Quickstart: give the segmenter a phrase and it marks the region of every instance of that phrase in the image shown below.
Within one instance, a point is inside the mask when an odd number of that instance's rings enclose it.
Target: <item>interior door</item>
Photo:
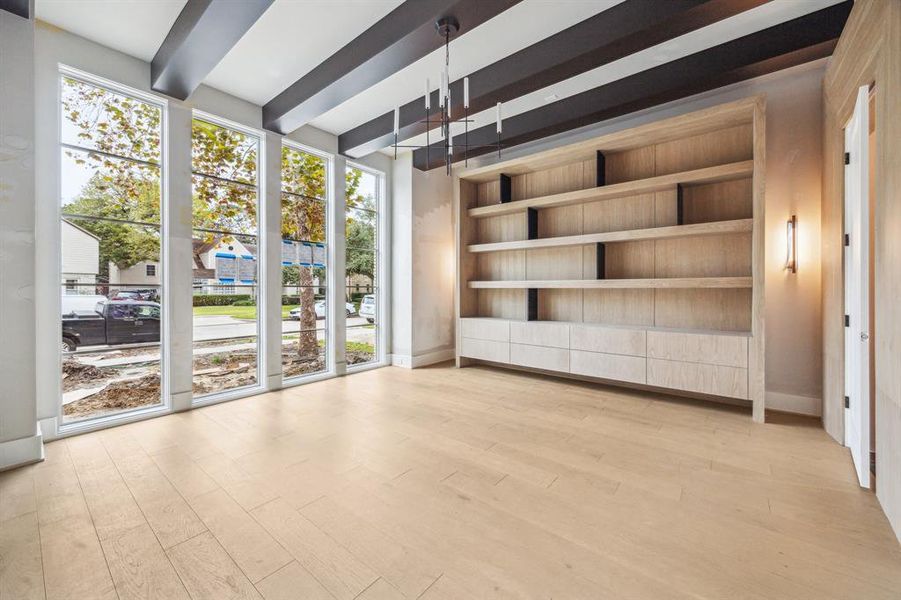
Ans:
[[[859,89],[854,113],[845,130],[844,213],[845,246],[844,251],[845,358],[845,406],[844,417],[845,443],[850,449],[861,487],[870,487],[870,477],[869,318],[869,257],[868,138],[868,86]]]

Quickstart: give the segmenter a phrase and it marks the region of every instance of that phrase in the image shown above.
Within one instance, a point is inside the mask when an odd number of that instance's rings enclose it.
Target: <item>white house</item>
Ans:
[[[95,286],[99,270],[99,249],[100,241],[98,237],[68,220],[63,220],[61,224],[61,278],[64,285],[66,294],[95,294]]]
[[[193,281],[195,294],[244,294],[255,295],[255,286],[257,279],[257,246],[250,244],[245,244],[233,237],[226,241],[218,237],[211,240],[193,239]]]
[[[109,263],[109,281],[111,285],[119,284],[122,285],[138,286],[142,285],[155,286],[159,285],[161,272],[159,262],[153,261],[141,261],[125,269],[120,269],[112,262]]]

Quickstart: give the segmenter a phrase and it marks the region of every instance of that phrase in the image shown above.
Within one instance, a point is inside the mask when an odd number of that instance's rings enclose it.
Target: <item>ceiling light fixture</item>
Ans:
[[[460,28],[458,20],[452,16],[440,18],[436,23],[436,31],[445,40],[445,66],[440,76],[439,97],[439,112],[437,120],[431,118],[431,88],[427,77],[425,84],[425,94],[424,98],[425,118],[422,122],[426,123],[426,141],[427,165],[430,165],[430,131],[436,124],[439,128],[442,141],[446,174],[450,176],[455,148],[453,138],[453,123],[463,123],[464,141],[462,145],[464,165],[468,165],[468,148],[489,147],[497,150],[498,157],[500,157],[502,129],[502,105],[499,101],[496,106],[496,121],[497,143],[489,145],[469,145],[468,140],[470,98],[468,77],[463,77],[463,105],[462,118],[453,119],[449,71],[449,43],[451,35],[458,33]],[[422,149],[424,146],[406,145],[398,145],[400,122],[399,107],[395,106],[393,115],[394,151],[395,159],[399,148]],[[460,144],[455,151],[460,152]]]

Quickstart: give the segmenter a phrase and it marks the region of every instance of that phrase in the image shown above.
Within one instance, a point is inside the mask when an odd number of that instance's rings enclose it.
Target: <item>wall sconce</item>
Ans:
[[[797,273],[797,217],[793,214],[790,219],[786,221],[786,258],[785,269],[792,273]]]

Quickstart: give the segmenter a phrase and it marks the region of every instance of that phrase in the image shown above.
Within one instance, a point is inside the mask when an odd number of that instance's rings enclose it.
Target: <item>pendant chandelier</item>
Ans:
[[[431,130],[437,126],[442,140],[443,156],[446,174],[451,174],[454,153],[462,152],[464,165],[468,165],[468,153],[471,148],[492,148],[500,158],[502,129],[501,102],[496,103],[496,125],[497,139],[496,143],[487,145],[470,145],[468,139],[470,99],[469,94],[469,77],[463,77],[463,108],[461,117],[455,118],[452,113],[449,68],[449,39],[461,29],[458,20],[452,16],[442,18],[436,22],[437,33],[444,38],[445,54],[445,65],[440,77],[440,86],[438,91],[439,111],[436,119],[431,116],[431,89],[428,77],[425,82],[424,108],[426,116],[421,122],[426,124],[426,146],[406,145],[399,145],[398,140],[400,125],[399,107],[395,107],[393,115],[394,151],[395,159],[399,148],[407,148],[415,150],[425,149],[427,157],[426,166],[431,164],[431,155],[430,138]],[[453,141],[454,129],[462,129],[464,134],[464,143],[455,145]]]

